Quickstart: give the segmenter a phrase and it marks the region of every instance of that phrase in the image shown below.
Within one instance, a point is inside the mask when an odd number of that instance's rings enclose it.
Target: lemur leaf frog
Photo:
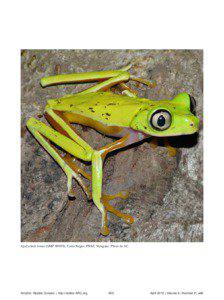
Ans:
[[[45,116],[51,127],[32,117],[27,122],[27,127],[38,141],[62,168],[67,177],[68,195],[73,196],[72,181],[73,177],[80,184],[89,199],[92,199],[102,215],[101,234],[107,236],[109,232],[107,213],[111,212],[130,224],[134,222],[134,218],[130,215],[124,214],[113,207],[109,201],[115,198],[127,198],[127,192],[121,192],[115,195],[102,195],[102,175],[103,161],[109,152],[122,148],[150,137],[167,137],[193,134],[199,130],[199,120],[195,115],[195,100],[185,92],[178,94],[173,100],[151,100],[144,98],[138,98],[137,93],[125,84],[131,79],[154,88],[155,83],[141,78],[135,78],[128,72],[130,65],[119,70],[81,73],[51,76],[40,79],[42,87],[59,84],[86,82],[98,82],[97,84],[79,93],[65,96],[61,98],[48,100],[45,110]],[[75,130],[71,123],[86,125],[106,135],[117,138],[117,140],[99,149],[93,149]],[[86,172],[76,164],[76,159],[92,163],[92,175]],[[91,193],[81,177],[91,180],[92,186]],[[110,88],[119,85],[123,91],[119,94],[112,92]],[[54,145],[57,145],[67,153],[64,157]]]

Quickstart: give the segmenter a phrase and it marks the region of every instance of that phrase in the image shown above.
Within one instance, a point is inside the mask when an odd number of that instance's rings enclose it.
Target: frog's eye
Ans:
[[[165,130],[170,127],[171,123],[171,115],[168,111],[164,110],[159,110],[155,112],[154,112],[152,116],[151,117],[150,122],[152,127],[157,130]]]
[[[195,97],[193,97],[189,95],[190,99],[190,110],[192,114],[196,115],[196,102],[194,98]]]

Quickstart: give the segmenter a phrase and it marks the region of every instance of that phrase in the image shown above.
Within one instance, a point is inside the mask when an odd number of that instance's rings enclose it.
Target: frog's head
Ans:
[[[162,137],[171,136],[175,136],[192,134],[198,131],[199,127],[199,119],[195,115],[195,111],[196,103],[193,97],[184,92],[178,95],[172,100],[164,100],[152,101],[139,112],[133,119],[130,126],[134,129],[145,133],[152,136]]]

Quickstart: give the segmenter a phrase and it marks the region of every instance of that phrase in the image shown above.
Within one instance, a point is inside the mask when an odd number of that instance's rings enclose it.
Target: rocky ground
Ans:
[[[97,242],[101,241],[108,242],[194,242],[203,241],[203,150],[202,146],[203,54],[202,50],[49,50],[22,50],[21,55],[21,91],[22,99],[21,114],[21,137],[22,141],[21,158],[21,237],[21,241],[56,242]],[[115,216],[110,215],[110,235],[105,237],[98,235],[101,217],[99,212],[92,202],[87,201],[85,195],[75,182],[76,198],[73,202],[68,200],[66,186],[66,176],[57,164],[37,142],[26,128],[26,122],[30,116],[35,116],[44,122],[43,112],[47,100],[84,89],[84,85],[53,86],[43,89],[39,83],[41,77],[58,73],[66,73],[113,69],[118,69],[130,63],[134,64],[130,72],[134,75],[156,80],[157,86],[154,90],[131,83],[132,87],[138,91],[140,96],[152,99],[171,99],[180,92],[185,91],[194,96],[197,102],[197,114],[200,119],[200,135],[188,136],[169,140],[178,149],[176,157],[169,157],[166,149],[162,145],[154,150],[148,141],[136,147],[132,147],[127,150],[110,155],[105,162],[103,186],[104,191],[111,193],[121,190],[129,190],[131,196],[126,200],[115,200],[117,206],[122,212],[132,214],[135,218],[135,223],[129,226]],[[113,139],[105,137],[91,129],[83,126],[76,126],[83,138],[96,148],[108,144]],[[83,165],[86,170],[90,170],[90,165]]]

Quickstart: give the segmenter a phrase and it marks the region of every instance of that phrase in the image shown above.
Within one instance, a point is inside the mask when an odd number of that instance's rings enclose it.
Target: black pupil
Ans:
[[[166,121],[163,115],[160,115],[157,121],[158,126],[162,127],[163,126],[165,125],[165,121]]]

